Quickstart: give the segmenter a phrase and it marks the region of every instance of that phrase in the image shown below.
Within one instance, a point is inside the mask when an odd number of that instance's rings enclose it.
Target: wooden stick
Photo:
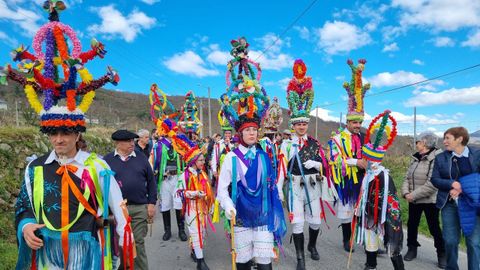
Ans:
[[[236,270],[236,253],[234,235],[235,218],[235,214],[232,210],[231,213],[232,218],[230,222],[231,236],[230,234],[231,240],[231,246],[232,264],[232,270]]]

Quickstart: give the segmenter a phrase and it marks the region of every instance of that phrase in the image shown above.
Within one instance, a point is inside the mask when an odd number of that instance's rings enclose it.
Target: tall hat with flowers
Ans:
[[[220,105],[220,109],[217,115],[218,120],[220,124],[221,128],[223,132],[227,131],[231,131],[234,129],[233,128],[230,123],[227,119],[224,112],[224,107],[228,98],[227,94],[225,93],[220,96],[219,101]]]
[[[352,59],[348,59],[347,63],[350,67],[352,72],[352,77],[350,83],[344,82],[343,86],[347,92],[348,96],[348,105],[347,120],[363,121],[364,117],[364,98],[366,91],[370,89],[370,83],[363,84],[362,79],[362,73],[365,67],[366,61],[365,59],[358,60],[358,65],[354,66]]]
[[[392,144],[397,134],[397,125],[396,121],[391,114],[391,110],[386,110],[374,118],[368,127],[362,151],[363,156],[368,160],[372,162],[381,162],[387,150]],[[382,139],[386,138],[386,141],[382,144]]]
[[[293,68],[293,77],[290,81],[287,87],[287,100],[289,108],[290,120],[291,125],[302,122],[309,123],[310,119],[310,112],[313,102],[314,96],[314,92],[312,84],[312,80],[310,76],[306,76],[307,68],[305,63],[301,59],[297,59],[294,63]]]
[[[157,134],[159,128],[160,128],[164,119],[170,119],[174,122],[178,120],[180,114],[173,105],[168,99],[165,93],[159,88],[157,84],[153,83],[150,88],[149,98],[150,104],[150,112],[151,118],[153,122],[157,127]]]
[[[279,104],[278,99],[277,97],[274,97],[272,102],[268,110],[267,111],[264,123],[264,132],[267,134],[277,133],[279,128],[283,121],[282,112],[282,110]]]
[[[263,119],[269,107],[270,102],[267,96],[265,89],[261,86],[257,80],[254,80],[245,75],[238,79],[233,81],[228,88],[226,95],[221,99],[224,116],[235,129],[238,132],[248,127],[253,127],[260,128]]]
[[[198,112],[198,108],[196,104],[196,98],[193,92],[189,91],[185,97],[185,101],[184,105],[182,105],[180,113],[180,117],[178,123],[180,130],[185,133],[192,133],[199,134],[203,125],[199,118]]]
[[[95,90],[109,82],[115,85],[119,82],[119,76],[111,67],[107,67],[107,74],[95,80],[84,64],[97,57],[104,58],[106,51],[103,44],[93,39],[88,51],[82,52],[82,46],[72,27],[59,22],[59,13],[66,8],[63,1],[49,0],[44,3],[44,8],[49,14],[49,21],[38,30],[34,37],[32,46],[35,53],[28,52],[28,48],[22,45],[11,52],[12,59],[19,63],[17,72],[9,65],[5,68],[0,68],[0,77],[4,77],[0,82],[6,82],[5,77],[21,84],[24,88],[29,103],[36,113],[40,115],[41,132],[46,133],[54,133],[59,131],[68,132],[84,132],[86,128],[85,114],[89,108],[95,96]],[[65,98],[65,106],[58,103]],[[77,76],[80,76],[81,82],[77,83]],[[38,97],[43,95],[43,101]],[[69,49],[69,44],[73,45]]]

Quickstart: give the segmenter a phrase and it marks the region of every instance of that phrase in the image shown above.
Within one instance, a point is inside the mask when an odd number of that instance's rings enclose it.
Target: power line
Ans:
[[[480,67],[480,64],[476,64],[471,66],[460,69],[446,73],[429,78],[419,81],[401,86],[375,93],[365,95],[365,97],[379,96],[380,95],[391,92],[417,85],[432,81],[445,77],[470,70]],[[325,108],[334,105],[339,104],[345,102],[343,101],[339,101],[330,103],[318,107],[322,107]]]
[[[279,41],[281,37],[282,37],[299,21],[313,6],[317,1],[318,0],[313,0],[296,18],[293,22],[289,24],[285,30],[278,36],[276,38],[273,43],[263,50],[261,53],[255,60],[256,61],[260,58],[270,49]]]

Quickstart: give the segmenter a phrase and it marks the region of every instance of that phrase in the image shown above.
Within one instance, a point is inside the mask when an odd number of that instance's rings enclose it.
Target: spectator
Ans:
[[[150,142],[150,135],[149,131],[145,129],[142,129],[137,132],[138,138],[137,142],[135,144],[135,150],[136,150],[144,154],[147,158],[148,160],[151,151],[152,149],[152,145]]]

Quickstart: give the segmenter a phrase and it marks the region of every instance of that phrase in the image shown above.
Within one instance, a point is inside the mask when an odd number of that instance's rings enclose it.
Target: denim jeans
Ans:
[[[445,205],[441,212],[443,228],[443,237],[445,242],[445,246],[447,259],[447,270],[460,270],[457,263],[458,259],[458,248],[460,240],[461,232],[460,222],[458,212],[458,208],[455,202],[449,200]],[[466,237],[467,254],[468,262],[468,270],[480,270],[480,217],[477,216],[477,219],[474,231],[469,237]]]

